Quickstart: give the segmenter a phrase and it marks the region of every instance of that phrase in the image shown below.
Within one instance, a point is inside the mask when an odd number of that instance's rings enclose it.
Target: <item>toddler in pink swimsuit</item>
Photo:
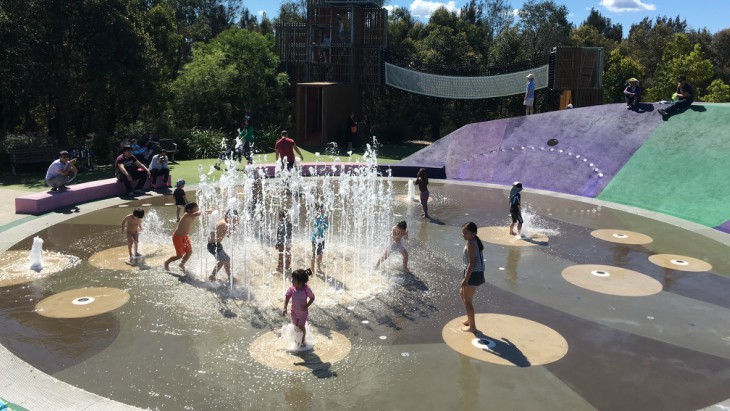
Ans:
[[[291,315],[292,324],[301,330],[303,334],[300,348],[305,345],[306,330],[305,327],[308,315],[308,308],[313,302],[315,298],[314,294],[310,288],[306,285],[312,272],[308,269],[299,269],[292,272],[292,286],[286,291],[284,309],[281,315],[286,315],[287,309],[290,299],[292,303],[290,315]]]

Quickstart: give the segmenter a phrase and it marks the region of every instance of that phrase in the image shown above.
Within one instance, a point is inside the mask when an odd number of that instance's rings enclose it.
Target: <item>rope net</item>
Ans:
[[[470,77],[438,75],[420,72],[398,66],[385,62],[385,83],[390,86],[413,93],[434,97],[453,99],[484,99],[524,93],[527,74],[532,73],[535,77],[535,89],[548,88],[549,64],[506,74],[487,76]]]

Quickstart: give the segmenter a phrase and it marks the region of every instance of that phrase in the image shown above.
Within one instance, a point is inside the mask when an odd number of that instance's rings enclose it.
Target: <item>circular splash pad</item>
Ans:
[[[249,352],[255,361],[270,368],[293,371],[310,371],[328,368],[330,364],[340,361],[348,355],[351,349],[351,342],[343,335],[332,330],[309,325],[309,334],[306,339],[313,345],[311,349],[304,351],[287,351],[286,342],[282,341],[280,332],[268,332],[255,339],[249,346]]]
[[[670,254],[657,254],[651,256],[648,258],[650,262],[661,267],[673,269],[678,271],[699,272],[709,271],[712,269],[712,265],[702,260],[686,256]]]
[[[77,318],[88,317],[108,312],[120,307],[127,303],[130,297],[128,293],[122,290],[113,288],[94,287],[66,291],[46,298],[38,303],[35,308],[36,312],[40,315],[52,318]]]
[[[172,244],[168,245],[154,244],[140,244],[138,251],[142,256],[131,261],[129,259],[128,248],[126,245],[103,250],[92,255],[88,260],[89,264],[97,268],[113,270],[143,270],[158,267],[163,267],[164,261],[169,257],[175,253]]]
[[[0,254],[0,287],[5,287],[29,282],[44,278],[54,274],[73,267],[79,263],[78,257],[47,251],[43,253],[43,268],[37,271],[30,268],[30,263],[29,259],[30,251],[13,250]]]
[[[591,235],[596,238],[606,241],[615,243],[633,245],[641,245],[653,242],[652,238],[646,235],[639,233],[625,230],[613,229],[599,229],[591,232]]]
[[[466,316],[459,317],[448,322],[442,330],[442,336],[447,345],[459,353],[475,359],[496,364],[521,367],[525,367],[548,364],[559,360],[567,354],[569,347],[564,337],[551,328],[540,323],[519,317],[500,314],[476,314],[475,318],[478,332],[474,333],[461,331],[462,322],[466,320]]]
[[[564,279],[574,285],[588,290],[605,294],[621,296],[646,296],[655,294],[661,292],[663,288],[660,282],[644,274],[635,271],[613,266],[583,264],[585,265],[576,265],[565,268],[561,273]]]
[[[494,244],[507,246],[528,247],[539,245],[547,245],[549,241],[548,237],[542,233],[528,232],[521,236],[509,235],[509,227],[505,226],[492,226],[490,227],[479,227],[477,233],[481,240]]]

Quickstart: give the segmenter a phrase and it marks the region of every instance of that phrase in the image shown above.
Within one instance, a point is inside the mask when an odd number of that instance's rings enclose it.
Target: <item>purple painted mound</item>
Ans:
[[[645,105],[650,111],[636,112],[627,110],[623,104],[611,104],[471,124],[462,127],[428,147],[402,160],[398,165],[440,167],[445,167],[448,179],[479,181],[510,186],[515,181],[521,181],[525,187],[542,189],[590,197],[595,197],[651,134],[662,119],[650,105]],[[553,147],[547,146],[547,141],[554,138],[560,142]]]
[[[716,229],[723,232],[730,234],[730,220],[728,220],[728,221],[721,225],[714,228]]]

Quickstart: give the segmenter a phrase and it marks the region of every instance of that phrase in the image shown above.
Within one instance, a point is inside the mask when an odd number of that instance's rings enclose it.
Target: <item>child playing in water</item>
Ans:
[[[173,243],[177,254],[165,260],[164,267],[166,271],[170,271],[169,264],[174,261],[178,260],[182,258],[182,261],[179,266],[183,270],[185,270],[185,265],[192,254],[192,248],[189,235],[191,231],[194,220],[202,214],[195,202],[190,202],[185,207],[185,213],[179,221],[176,229],[173,233]],[[213,210],[209,210],[205,212],[208,214]]]
[[[460,284],[460,295],[467,314],[467,320],[462,323],[461,330],[465,332],[477,332],[475,321],[475,311],[472,302],[477,290],[478,286],[485,282],[484,270],[483,245],[477,234],[478,228],[475,223],[470,222],[463,225],[461,230],[463,238],[466,242],[463,253],[464,271],[462,280]]]
[[[128,241],[129,261],[131,264],[137,257],[138,259],[141,255],[138,251],[139,237],[139,233],[142,229],[142,219],[144,216],[144,210],[141,208],[135,208],[132,214],[127,215],[122,221],[121,226],[122,233],[125,233]]]
[[[417,173],[417,177],[415,183],[418,187],[420,192],[420,200],[423,210],[423,218],[431,219],[428,213],[428,202],[429,196],[428,183],[428,179],[427,172],[425,168],[421,168]]]
[[[390,246],[385,251],[383,255],[376,264],[375,267],[377,269],[381,263],[387,259],[391,252],[400,252],[403,257],[403,269],[408,272],[408,253],[401,241],[408,238],[407,224],[406,221],[400,221],[392,229],[392,234]]]
[[[276,248],[279,252],[278,263],[276,271],[281,272],[285,270],[289,270],[291,265],[292,228],[291,220],[287,211],[283,210],[279,214],[279,221],[277,227],[277,237]]]
[[[312,274],[311,270],[298,269],[291,273],[292,281],[292,286],[285,292],[285,302],[282,314],[284,317],[287,311],[287,307],[291,298],[292,303],[290,315],[291,315],[292,324],[302,331],[303,335],[301,340],[300,347],[304,347],[305,343],[306,331],[305,326],[308,315],[308,307],[312,304],[315,299],[315,295],[307,284],[309,278]]]
[[[522,228],[523,222],[521,211],[521,192],[523,188],[521,182],[515,182],[511,190],[510,195],[509,201],[510,205],[510,213],[512,220],[510,227],[510,235],[515,235],[519,236]],[[514,232],[514,227],[517,223],[517,233]]]
[[[187,201],[186,195],[184,189],[185,184],[185,180],[181,179],[176,182],[176,188],[173,193],[175,199],[176,209],[176,216],[178,223],[180,220],[180,216],[181,210],[184,214],[186,205]]]
[[[316,206],[317,214],[314,223],[314,231],[311,236],[312,246],[312,254],[310,270],[314,272],[315,258],[317,263],[317,272],[322,274],[321,264],[325,247],[325,238],[326,232],[329,226],[329,219],[322,203],[318,203]]]

